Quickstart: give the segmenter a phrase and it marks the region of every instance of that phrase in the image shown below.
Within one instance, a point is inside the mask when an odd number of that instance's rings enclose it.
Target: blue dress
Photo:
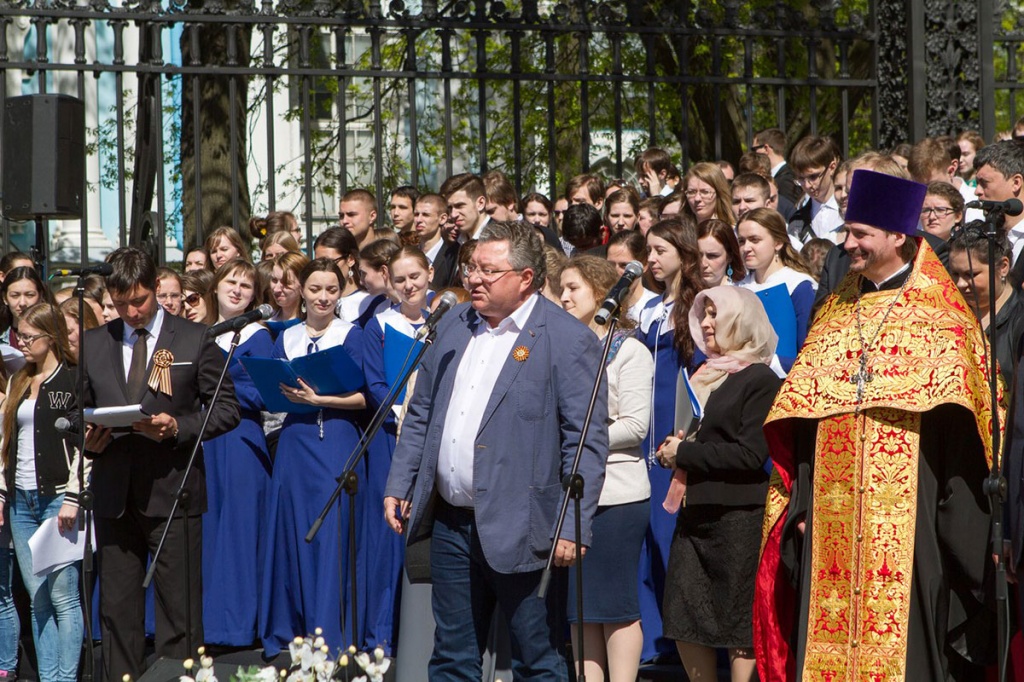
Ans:
[[[396,442],[396,420],[393,412],[371,443],[368,453],[364,502],[366,507],[362,513],[364,546],[365,556],[373,558],[373,566],[366,578],[367,597],[366,612],[365,649],[380,646],[389,654],[395,647],[398,595],[404,558],[404,538],[392,531],[383,518],[383,495]],[[419,325],[412,325],[401,313],[399,303],[380,311],[368,320],[364,330],[364,370],[366,377],[370,411],[375,411],[385,400],[391,388],[391,381],[385,368],[384,341],[386,333],[400,333],[413,338]],[[424,311],[424,319],[430,312]]]
[[[795,353],[784,351],[780,347],[777,357],[782,368],[786,373],[790,370],[806,338],[816,294],[817,284],[811,276],[786,266],[776,271],[760,284],[755,281],[753,273],[749,273],[738,285],[755,292],[760,292],[776,287],[786,287],[792,306],[792,318],[789,310],[782,311],[771,309],[766,309],[769,319],[781,340],[786,333],[785,328],[795,323]]]
[[[269,332],[261,324],[253,323],[243,329],[229,371],[242,412],[241,422],[232,431],[204,442],[203,450],[206,472],[208,508],[203,517],[203,619],[206,642],[230,646],[249,646],[256,640],[257,610],[261,571],[258,559],[261,546],[265,539],[264,529],[267,493],[272,469],[261,421],[262,399],[239,359],[245,357],[270,357],[274,346]],[[221,334],[216,340],[226,354],[234,333]]]
[[[666,437],[674,434],[677,378],[680,370],[696,368],[705,358],[698,348],[688,368],[674,346],[674,329],[671,317],[674,303],[665,304],[662,297],[651,300],[641,315],[637,338],[645,344],[654,356],[654,381],[650,428],[642,447],[648,462],[648,470],[651,487],[650,522],[640,560],[640,609],[644,640],[641,660],[650,660],[659,654],[675,655],[676,649],[674,641],[662,637],[662,606],[670,547],[676,523],[676,515],[668,513],[662,506],[672,478],[671,470],[662,468],[657,462],[656,451]]]
[[[358,632],[352,632],[349,557],[349,499],[343,494],[311,544],[304,537],[336,487],[336,480],[360,437],[356,410],[323,409],[313,413],[287,414],[278,445],[267,506],[266,541],[262,548],[262,584],[259,613],[259,633],[268,658],[284,650],[295,637],[310,634],[319,627],[332,654],[362,640]],[[322,337],[310,339],[303,324],[284,330],[275,343],[273,357],[292,359],[341,344],[357,364],[362,363],[362,332],[347,322],[335,318]],[[356,600],[363,604],[362,588]],[[362,491],[355,502],[361,505]],[[363,571],[357,562],[357,572]]]

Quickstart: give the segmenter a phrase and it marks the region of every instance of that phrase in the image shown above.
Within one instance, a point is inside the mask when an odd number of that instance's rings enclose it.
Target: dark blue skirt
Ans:
[[[631,622],[640,618],[638,575],[637,568],[649,518],[651,500],[602,507],[599,507],[593,521],[593,540],[582,562],[583,572],[584,622],[595,623],[610,623]],[[569,622],[576,622],[576,600],[575,569],[570,568],[568,578],[569,587],[567,606]]]

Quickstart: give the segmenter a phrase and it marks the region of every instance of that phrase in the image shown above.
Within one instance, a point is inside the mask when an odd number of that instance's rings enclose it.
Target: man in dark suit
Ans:
[[[229,374],[216,404],[210,405],[225,359],[204,326],[165,313],[156,300],[156,268],[151,258],[138,249],[124,247],[113,252],[108,260],[114,268],[106,283],[120,318],[86,333],[84,348],[85,406],[112,407],[140,404],[147,417],[133,424],[129,433],[111,434],[108,429],[91,427],[86,443],[86,455],[93,458],[91,488],[95,495],[96,537],[100,569],[101,619],[105,680],[119,682],[126,673],[137,680],[144,670],[145,604],[142,584],[150,556],[155,551],[207,410],[212,410],[204,439],[223,434],[238,425],[240,413]],[[201,569],[202,561],[201,515],[206,509],[205,481],[201,456],[187,482],[188,510],[173,521],[155,571],[156,655],[180,658],[191,657],[203,642]],[[191,625],[187,621],[186,592],[190,597]],[[186,540],[189,546],[188,561],[183,547]]]
[[[553,544],[557,566],[575,563],[574,518],[571,511],[560,537],[552,537],[562,494],[561,477],[568,473],[579,443],[592,386],[600,368],[600,347],[595,334],[537,292],[547,270],[540,236],[531,226],[517,221],[494,221],[484,230],[466,272],[473,303],[455,308],[439,325],[437,339],[424,358],[394,458],[384,498],[385,515],[394,530],[407,533],[410,551],[420,542],[431,537],[431,568],[436,629],[428,679],[437,682],[480,680],[481,656],[495,605],[505,614],[512,641],[514,679],[551,682],[567,679],[562,647],[565,608],[561,570],[544,600],[536,598],[541,572]],[[607,445],[607,393],[603,381],[578,470],[585,482],[580,518],[583,545],[590,544],[592,518],[603,483]]]

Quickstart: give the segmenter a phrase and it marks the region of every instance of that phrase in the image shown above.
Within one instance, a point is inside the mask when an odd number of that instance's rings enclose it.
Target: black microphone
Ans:
[[[79,430],[76,425],[66,418],[65,417],[57,418],[54,424],[54,428],[61,434],[66,437],[78,436]]]
[[[416,333],[415,340],[421,340],[428,336],[436,327],[442,317],[452,308],[459,303],[454,293],[449,291],[441,295],[437,306],[434,311],[430,314],[425,323]]]
[[[643,270],[640,261],[632,261],[625,266],[625,272],[618,282],[613,286],[601,308],[597,312],[594,317],[595,322],[602,325],[607,324],[611,316],[618,310],[630,287],[636,279],[642,276]]]
[[[258,307],[250,311],[214,325],[209,330],[210,335],[217,336],[226,332],[237,331],[242,329],[250,323],[268,319],[273,315],[274,311],[273,307],[268,304],[263,304]]]
[[[112,272],[112,265],[106,262],[77,269],[56,269],[51,272],[50,279],[55,277],[74,276],[85,276],[95,274],[103,276],[109,276]]]
[[[1009,216],[1016,216],[1024,212],[1024,204],[1018,199],[1012,198],[1004,201],[976,200],[966,204],[966,208],[972,208],[980,209],[986,212],[999,212]]]

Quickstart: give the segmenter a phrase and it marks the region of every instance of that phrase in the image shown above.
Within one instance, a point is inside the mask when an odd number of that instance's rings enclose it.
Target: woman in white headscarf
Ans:
[[[753,594],[768,473],[765,466],[769,452],[761,429],[781,382],[768,365],[774,355],[777,337],[756,294],[740,287],[720,286],[698,293],[689,314],[691,336],[708,359],[689,381],[703,412],[695,434],[667,438],[658,451],[661,464],[676,469],[673,489],[684,493],[673,502],[671,489],[665,507],[679,506],[678,520],[670,552],[664,604],[664,636],[674,639],[690,679],[716,679],[716,648],[728,648],[733,682],[754,680],[755,672],[752,625]]]

